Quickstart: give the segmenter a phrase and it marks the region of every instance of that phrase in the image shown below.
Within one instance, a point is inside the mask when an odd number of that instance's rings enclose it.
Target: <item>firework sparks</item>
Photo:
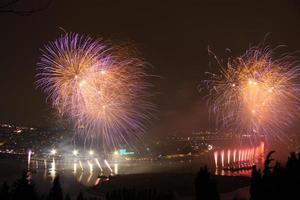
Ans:
[[[299,77],[300,73],[298,63],[289,56],[283,56],[276,59],[271,49],[263,49],[256,47],[252,47],[245,54],[238,58],[228,61],[225,67],[221,67],[219,75],[211,74],[212,79],[204,81],[205,87],[209,90],[208,101],[211,113],[215,114],[216,118],[217,124],[241,134],[248,134],[253,136],[262,135],[268,136],[275,135],[282,140],[282,133],[283,128],[292,124],[293,120],[298,112],[300,107],[299,96],[300,92]]]
[[[144,72],[145,64],[142,60],[132,55],[127,48],[116,47],[99,40],[94,40],[89,37],[81,36],[77,34],[67,33],[53,42],[48,43],[42,51],[43,54],[38,64],[37,85],[46,93],[52,104],[59,112],[61,116],[67,117],[73,121],[77,130],[79,130],[89,137],[100,136],[110,145],[121,140],[127,140],[124,134],[135,133],[144,131],[144,121],[148,120],[153,107],[148,101],[150,85],[145,80],[148,75]]]
[[[29,170],[30,168],[31,158],[32,152],[30,149],[28,152],[28,159],[27,160],[28,164],[27,165]]]

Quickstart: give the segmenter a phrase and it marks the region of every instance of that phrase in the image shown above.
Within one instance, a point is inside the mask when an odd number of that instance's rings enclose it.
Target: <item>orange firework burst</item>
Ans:
[[[298,113],[300,101],[299,100],[300,89],[299,80],[299,65],[294,59],[289,56],[282,56],[276,59],[272,51],[268,48],[263,49],[256,47],[252,47],[243,55],[233,60],[229,60],[225,67],[221,67],[220,75],[212,74],[212,79],[203,81],[209,90],[208,101],[211,112],[216,115],[217,123],[222,125],[222,127],[230,129],[241,134],[262,135],[266,136],[272,134],[281,138],[281,134],[284,126],[288,126],[292,124],[293,120]]]
[[[88,37],[78,35],[78,34],[67,33],[56,40],[46,45],[39,63],[38,64],[37,85],[45,91],[55,108],[57,108],[62,116],[66,116],[73,120],[75,127],[86,135],[92,138],[96,135],[102,137],[108,145],[114,144],[121,140],[126,140],[128,134],[144,131],[144,121],[148,119],[153,107],[149,100],[149,89],[151,86],[145,80],[148,75],[144,72],[145,62],[135,56],[125,48],[117,47],[99,40],[94,40]]]

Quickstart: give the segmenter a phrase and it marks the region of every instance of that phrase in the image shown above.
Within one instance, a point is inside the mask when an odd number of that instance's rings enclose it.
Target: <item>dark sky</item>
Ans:
[[[159,134],[176,133],[190,133],[191,131],[209,128],[207,110],[197,89],[197,85],[204,76],[204,72],[209,70],[208,65],[209,58],[207,51],[208,46],[220,57],[224,56],[225,49],[229,48],[235,56],[242,54],[250,44],[259,44],[269,32],[266,42],[272,46],[284,44],[288,46],[287,50],[292,52],[300,50],[300,4],[295,0],[289,0],[278,2],[271,1],[263,3],[259,1],[243,4],[239,1],[215,1],[168,0],[152,1],[96,0],[78,1],[54,0],[47,10],[27,16],[22,16],[6,13],[0,13],[0,89],[1,93],[0,106],[0,121],[32,125],[50,125],[53,121],[53,110],[45,102],[45,97],[40,91],[35,89],[35,65],[40,55],[39,49],[48,41],[56,38],[62,33],[61,26],[64,30],[88,34],[94,37],[101,37],[118,41],[128,41],[134,44],[145,59],[154,66],[148,72],[161,77],[154,80],[155,90],[158,94],[155,102],[159,111],[156,115],[158,119],[154,120],[149,130]],[[37,0],[24,0],[22,7],[30,8],[36,5]]]

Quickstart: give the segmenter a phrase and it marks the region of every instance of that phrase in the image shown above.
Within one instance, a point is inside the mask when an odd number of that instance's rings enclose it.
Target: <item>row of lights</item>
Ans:
[[[52,149],[50,152],[51,155],[55,155],[57,152],[57,150],[56,149]],[[72,152],[74,156],[76,156],[80,153],[79,152],[78,150],[73,150],[73,152]],[[92,150],[91,149],[88,153],[90,154],[88,155],[92,155],[90,156],[94,155],[94,151]]]
[[[57,154],[57,150],[56,149],[52,149],[50,152],[51,155],[56,155]],[[72,151],[73,155],[76,156],[79,154],[79,151],[75,149],[75,150]],[[115,150],[113,153],[114,156],[116,156],[120,155],[119,151]],[[88,155],[93,156],[94,155],[94,151],[92,150],[91,150],[87,152],[90,154]]]

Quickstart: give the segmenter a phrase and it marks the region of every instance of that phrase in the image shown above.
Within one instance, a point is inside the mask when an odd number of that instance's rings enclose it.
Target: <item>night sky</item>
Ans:
[[[286,50],[290,52],[300,51],[300,4],[295,1],[288,0],[274,3],[273,1],[263,3],[259,1],[243,4],[239,1],[218,1],[214,0],[206,1],[192,1],[188,0],[176,1],[172,0],[148,1],[97,0],[79,1],[53,0],[52,4],[46,10],[27,16],[21,16],[9,13],[0,13],[0,89],[1,93],[0,106],[0,121],[28,125],[49,126],[55,123],[54,111],[45,101],[45,97],[40,90],[35,89],[35,67],[40,55],[39,49],[50,40],[54,39],[63,33],[62,28],[67,31],[82,33],[95,37],[101,37],[115,41],[123,41],[133,43],[140,53],[152,66],[148,72],[159,77],[152,80],[157,94],[154,102],[158,106],[158,111],[148,131],[159,134],[178,133],[188,134],[195,130],[201,130],[213,127],[208,122],[207,109],[197,88],[206,71],[210,71],[209,65],[208,46],[221,58],[225,55],[226,48],[231,50],[233,56],[241,55],[251,44],[257,44],[263,41],[268,33],[267,42],[270,46],[287,45]],[[37,5],[38,0],[21,1],[21,8],[31,8]]]

